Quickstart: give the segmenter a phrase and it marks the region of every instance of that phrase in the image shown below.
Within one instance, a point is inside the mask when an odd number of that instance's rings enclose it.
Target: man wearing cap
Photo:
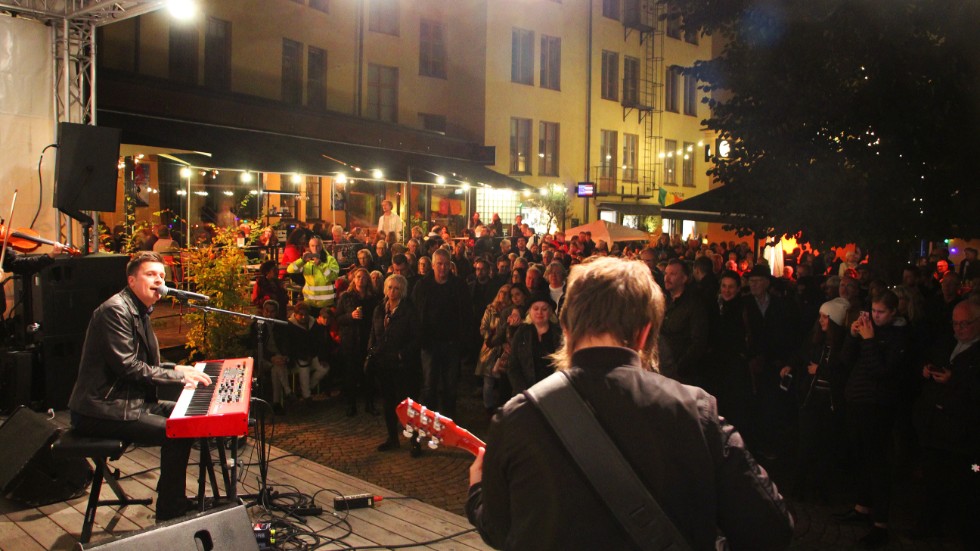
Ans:
[[[603,429],[692,550],[715,549],[717,532],[724,533],[733,549],[771,550],[787,548],[792,538],[792,520],[779,493],[746,450],[737,431],[718,416],[714,398],[699,388],[686,386],[656,373],[658,332],[664,309],[663,295],[643,264],[612,257],[603,257],[574,267],[568,280],[566,301],[560,317],[564,341],[555,357],[576,392],[588,403]],[[481,449],[471,468],[467,516],[488,544],[498,549],[632,549],[636,546],[583,475],[540,411],[520,392],[496,413],[490,426],[486,450]]]
[[[748,275],[750,296],[746,301],[746,314],[748,322],[748,354],[755,398],[755,425],[759,431],[758,437],[760,446],[767,454],[775,454],[777,444],[786,440],[779,437],[791,419],[795,404],[791,396],[779,389],[780,378],[779,373],[783,368],[789,366],[800,345],[797,317],[790,302],[770,292],[772,277],[768,266],[760,264],[753,267]]]

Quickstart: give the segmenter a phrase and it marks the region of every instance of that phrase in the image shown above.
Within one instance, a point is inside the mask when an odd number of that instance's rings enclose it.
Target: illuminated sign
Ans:
[[[595,197],[595,184],[591,182],[579,182],[577,185],[577,197]]]

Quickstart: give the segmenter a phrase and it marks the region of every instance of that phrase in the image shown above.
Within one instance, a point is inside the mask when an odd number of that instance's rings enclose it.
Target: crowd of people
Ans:
[[[830,489],[852,483],[857,503],[838,520],[869,524],[860,545],[874,548],[887,542],[893,466],[911,469],[928,462],[922,472],[929,490],[922,502],[913,536],[929,536],[952,518],[965,539],[975,532],[968,517],[978,511],[977,474],[969,468],[980,461],[980,366],[980,265],[972,248],[956,267],[945,248],[902,268],[901,274],[876,273],[858,248],[843,254],[823,254],[811,248],[780,254],[778,273],[746,243],[712,243],[661,236],[655,242],[629,244],[594,242],[590,235],[536,234],[518,219],[502,240],[499,216],[486,225],[476,215],[469,231],[455,238],[443,228],[412,228],[402,244],[396,228],[369,242],[362,232],[346,233],[339,225],[325,230],[299,227],[290,234],[278,265],[267,261],[256,281],[253,302],[275,317],[286,318],[289,288],[301,290],[286,327],[272,332],[265,354],[277,412],[294,403],[306,408],[318,382],[340,389],[351,416],[362,402],[366,412],[384,414],[389,436],[377,449],[385,452],[399,447],[395,404],[407,395],[451,417],[455,414],[460,376],[472,376],[480,382],[482,401],[488,415],[556,370],[554,355],[563,345],[557,314],[563,309],[569,270],[593,257],[615,256],[644,263],[664,293],[666,306],[658,340],[660,373],[681,383],[701,387],[717,398],[719,413],[738,427],[748,446],[763,462],[795,458],[796,472],[789,491],[800,499],[827,499]],[[299,388],[289,388],[288,369],[298,373]],[[413,456],[421,452],[417,442],[411,443]]]

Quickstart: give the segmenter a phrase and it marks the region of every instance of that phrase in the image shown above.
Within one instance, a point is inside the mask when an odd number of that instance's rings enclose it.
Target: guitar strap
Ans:
[[[525,394],[541,411],[589,481],[622,527],[640,549],[651,551],[689,551],[690,546],[653,497],[594,415],[590,407],[572,385],[564,371],[558,371],[527,390]]]

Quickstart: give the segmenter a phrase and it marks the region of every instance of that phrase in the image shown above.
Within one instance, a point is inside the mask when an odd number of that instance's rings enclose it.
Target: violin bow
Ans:
[[[5,262],[6,248],[10,237],[9,224],[8,222],[8,231],[4,232],[4,237],[2,245],[0,249],[0,274],[4,273],[4,269],[3,267]],[[12,218],[16,202],[17,196],[19,190],[15,189],[13,195],[9,215],[7,221],[12,220]]]

